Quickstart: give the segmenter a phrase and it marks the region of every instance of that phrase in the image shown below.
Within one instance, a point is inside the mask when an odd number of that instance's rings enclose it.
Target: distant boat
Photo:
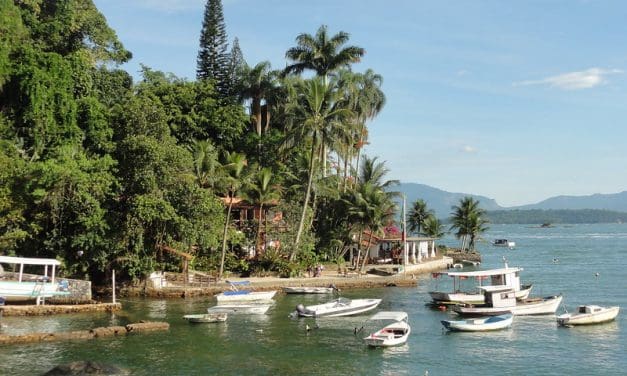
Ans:
[[[502,247],[507,247],[511,249],[515,247],[516,245],[517,244],[513,241],[510,241],[506,239],[495,239],[492,244],[493,246]]]
[[[583,305],[578,307],[577,313],[572,314],[568,313],[557,316],[556,318],[559,325],[564,326],[585,325],[596,324],[608,322],[614,320],[618,314],[620,309],[618,306],[608,307],[603,307],[595,305]]]
[[[408,316],[406,312],[383,311],[377,313],[371,317],[368,321],[393,321],[381,329],[371,334],[363,339],[367,345],[374,347],[387,347],[400,345],[406,342],[411,331],[411,327],[408,323]]]
[[[208,313],[204,314],[195,314],[185,315],[182,317],[188,321],[188,322],[193,323],[211,323],[222,322],[226,321],[228,317],[228,313]]]
[[[246,286],[250,285],[250,281],[227,281],[231,286],[231,291],[226,291],[222,293],[216,295],[217,303],[227,302],[250,301],[270,301],[276,293],[276,290],[268,291],[262,291],[240,290],[238,286]]]
[[[306,307],[300,304],[296,307],[296,310],[293,314],[304,317],[335,317],[355,315],[361,313],[372,310],[380,304],[381,299],[354,299],[340,298],[323,304],[307,306]]]
[[[513,319],[513,315],[508,313],[508,314],[478,318],[473,318],[462,320],[442,320],[441,322],[445,328],[451,331],[488,331],[504,329],[511,326]]]
[[[337,288],[333,286],[327,287],[318,287],[302,286],[300,287],[284,287],[283,289],[286,294],[326,294],[331,293],[337,290]]]

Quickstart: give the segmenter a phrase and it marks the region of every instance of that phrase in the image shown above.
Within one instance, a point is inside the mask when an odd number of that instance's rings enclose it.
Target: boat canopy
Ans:
[[[226,282],[233,286],[243,286],[250,285],[250,281],[249,280],[235,281],[231,281],[227,280]]]
[[[398,311],[381,311],[370,317],[370,320],[385,320],[402,321],[407,320],[408,316],[406,312]]]
[[[478,288],[484,291],[489,292],[502,292],[511,291],[514,289],[510,286],[506,285],[491,285],[487,286],[478,286]]]
[[[55,259],[43,258],[32,258],[18,257],[4,256],[0,256],[0,263],[10,264],[37,265],[61,265],[61,262]]]
[[[513,274],[519,272],[523,270],[523,268],[516,267],[508,268],[493,269],[481,271],[459,272],[444,272],[439,274],[443,275],[447,275],[451,277],[479,277],[499,275],[509,274]]]

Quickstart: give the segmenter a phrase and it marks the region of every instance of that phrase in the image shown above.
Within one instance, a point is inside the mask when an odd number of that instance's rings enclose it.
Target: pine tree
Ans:
[[[229,82],[229,96],[233,97],[237,96],[237,89],[240,85],[242,70],[247,65],[242,52],[240,48],[238,38],[236,37],[233,42],[229,56],[228,74]]]
[[[218,92],[227,96],[229,83],[229,55],[227,51],[228,44],[223,15],[221,0],[208,0],[205,7],[204,18],[200,38],[200,48],[197,60],[197,77],[199,80],[208,79],[214,80],[217,86]]]

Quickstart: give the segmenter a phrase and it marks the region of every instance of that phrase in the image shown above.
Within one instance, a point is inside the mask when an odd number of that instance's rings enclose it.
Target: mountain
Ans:
[[[509,208],[507,209],[518,209],[522,210],[539,209],[550,209],[559,210],[568,209],[572,210],[577,209],[599,209],[615,211],[627,212],[627,191],[613,194],[596,194],[585,196],[558,196],[547,199],[535,204],[526,205]]]

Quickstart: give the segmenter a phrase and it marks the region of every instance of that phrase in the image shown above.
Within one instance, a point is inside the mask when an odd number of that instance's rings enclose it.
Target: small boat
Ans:
[[[188,322],[193,323],[212,323],[223,322],[227,320],[228,314],[226,313],[208,313],[204,314],[195,314],[185,315],[182,317],[188,321]]]
[[[276,290],[268,291],[262,291],[240,290],[238,286],[246,286],[250,285],[250,281],[227,281],[231,286],[231,290],[216,295],[217,303],[227,302],[250,301],[267,301],[272,300],[273,296],[276,294]]]
[[[9,267],[5,269],[0,265],[2,277],[0,280],[0,296],[2,296],[9,302],[36,300],[36,304],[45,303],[45,298],[70,295],[68,281],[64,279],[55,278],[55,271],[61,266],[61,262],[55,259],[43,258],[32,258],[5,256],[0,256],[0,264],[11,265],[13,270],[18,270],[18,272],[9,272]],[[25,267],[30,269],[30,266],[37,266],[42,267],[44,275],[33,275],[24,273]]]
[[[381,299],[354,299],[340,298],[323,304],[308,306],[304,307],[301,303],[296,307],[296,311],[292,314],[304,317],[335,317],[355,315],[361,313],[372,310],[380,304]]]
[[[331,293],[337,290],[336,286],[322,287],[316,287],[303,286],[299,287],[284,287],[283,289],[286,294],[326,294]]]
[[[207,311],[211,314],[216,313],[223,313],[246,314],[265,314],[271,306],[270,304],[220,304],[215,306],[209,307]]]
[[[510,313],[514,315],[535,315],[554,314],[562,300],[562,295],[539,298],[529,298],[521,300],[516,299],[514,291],[508,286],[485,286],[480,288],[484,291],[485,304],[468,304],[456,305],[452,310],[461,315],[472,316],[492,316]]]
[[[577,312],[573,314],[567,313],[558,316],[556,317],[558,325],[565,326],[584,325],[604,323],[614,320],[618,314],[620,309],[618,306],[608,307],[603,307],[595,305],[583,305],[578,307]]]
[[[516,244],[514,241],[510,241],[506,239],[495,239],[492,244],[494,245],[492,246],[503,247],[513,248],[517,245]]]
[[[400,345],[406,342],[411,331],[411,327],[408,323],[408,316],[406,312],[383,311],[377,313],[370,318],[369,321],[393,321],[381,329],[371,334],[363,339],[367,345],[374,347],[387,347]]]
[[[482,318],[471,318],[464,320],[441,320],[442,325],[448,330],[453,331],[488,331],[504,329],[511,326],[513,320],[513,316],[511,313],[501,315],[484,317]]]

